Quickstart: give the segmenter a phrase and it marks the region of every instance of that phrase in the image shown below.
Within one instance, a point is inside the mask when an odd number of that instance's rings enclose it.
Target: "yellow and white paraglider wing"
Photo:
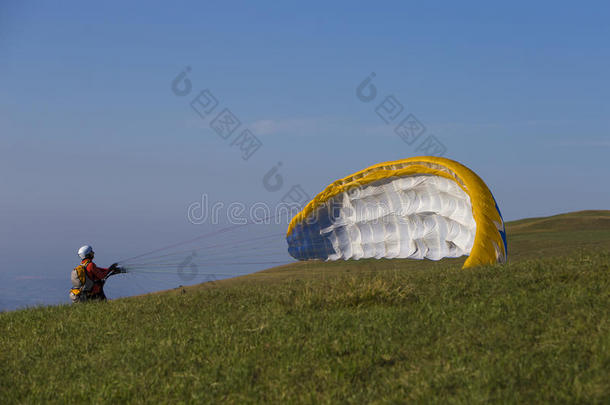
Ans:
[[[410,258],[439,260],[444,257],[469,256],[463,267],[469,267],[506,261],[507,247],[503,220],[493,196],[485,184],[474,172],[457,162],[444,158],[423,156],[378,164],[334,182],[319,194],[300,212],[290,222],[287,232],[288,249],[290,254],[299,260],[316,259],[330,260],[370,258]]]

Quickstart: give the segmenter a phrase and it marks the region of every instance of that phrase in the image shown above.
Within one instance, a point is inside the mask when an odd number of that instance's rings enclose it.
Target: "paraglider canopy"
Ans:
[[[315,259],[332,260],[370,258],[409,258],[438,260],[444,257],[469,256],[463,267],[506,262],[507,248],[503,219],[492,194],[480,177],[462,164],[446,158],[423,156],[378,164],[336,181],[328,186],[291,220],[287,232],[288,252],[299,260]]]

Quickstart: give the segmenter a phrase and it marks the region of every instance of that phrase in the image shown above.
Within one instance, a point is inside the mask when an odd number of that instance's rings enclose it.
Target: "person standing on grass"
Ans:
[[[90,245],[84,245],[78,250],[77,254],[81,259],[81,263],[72,271],[71,278],[73,287],[70,291],[70,297],[73,303],[82,302],[92,300],[105,301],[106,297],[103,288],[105,282],[108,277],[112,275],[126,272],[124,268],[119,267],[117,262],[113,264],[108,268],[99,268],[93,261],[95,253]]]

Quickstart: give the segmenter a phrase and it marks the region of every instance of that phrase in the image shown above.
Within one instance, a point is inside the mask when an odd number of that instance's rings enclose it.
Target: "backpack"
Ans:
[[[89,260],[85,262],[80,264],[73,269],[71,273],[71,277],[72,287],[69,294],[72,302],[81,302],[86,300],[88,293],[93,287],[94,283],[87,274],[86,269],[91,262]]]

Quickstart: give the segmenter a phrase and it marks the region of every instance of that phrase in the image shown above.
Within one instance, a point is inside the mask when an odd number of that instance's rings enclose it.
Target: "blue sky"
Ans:
[[[506,220],[578,210],[609,208],[610,92],[609,6],[605,3],[512,2],[501,6],[484,2],[332,2],[182,2],[178,4],[143,2],[35,2],[3,1],[0,7],[0,160],[2,195],[0,202],[0,267],[5,278],[21,275],[64,277],[73,266],[75,250],[85,241],[95,244],[101,264],[207,231],[204,225],[195,226],[184,219],[187,207],[206,193],[212,201],[274,204],[296,183],[312,196],[331,181],[378,162],[416,156],[416,145],[407,145],[375,114],[375,106],[390,94],[404,105],[404,114],[413,113],[447,149],[446,155],[474,169],[492,189]],[[191,109],[189,102],[202,89],[209,89],[219,101],[219,108],[229,108],[264,144],[248,161]],[[364,104],[356,96],[356,87],[373,71],[378,95],[374,102]],[[189,65],[193,91],[181,98],[171,91],[171,81]],[[272,193],[262,186],[262,176],[280,161],[284,187]]]

